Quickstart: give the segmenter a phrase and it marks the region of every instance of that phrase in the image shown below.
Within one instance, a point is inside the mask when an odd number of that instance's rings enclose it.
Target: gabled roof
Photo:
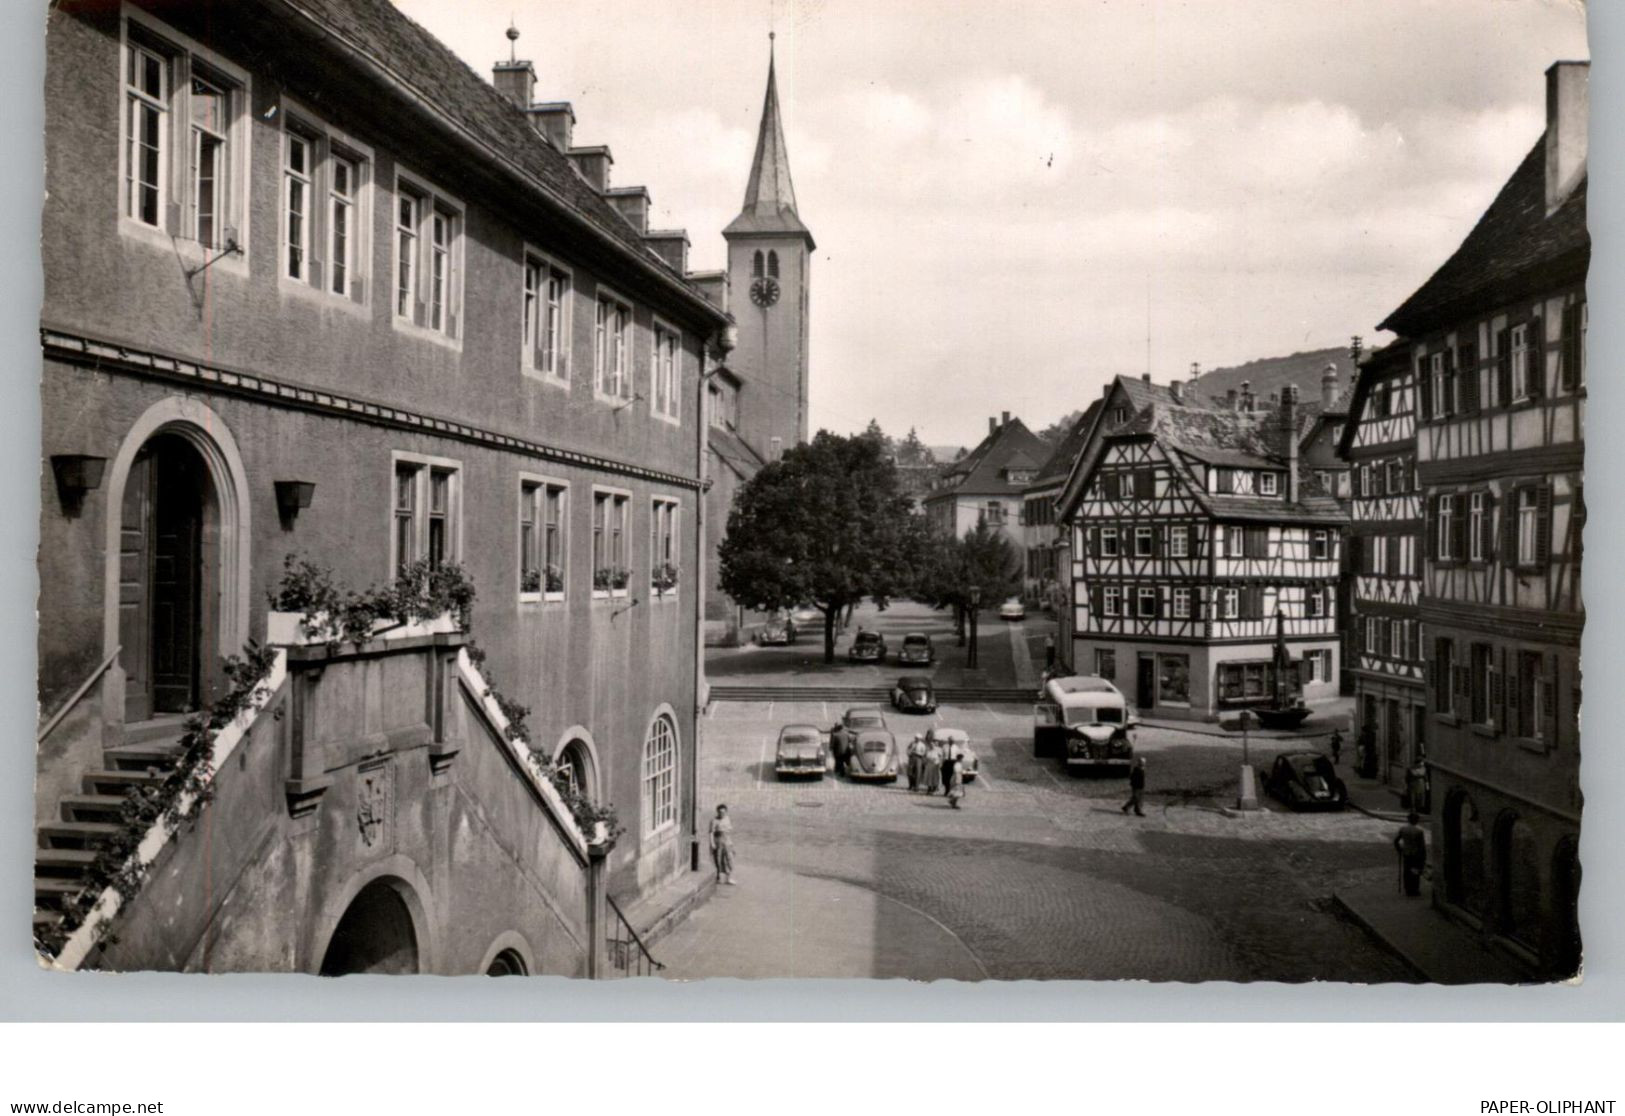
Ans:
[[[525,112],[505,98],[429,32],[393,7],[389,0],[268,0],[268,9],[295,12],[325,37],[368,60],[381,80],[396,82],[410,90],[427,110],[470,137],[494,157],[542,187],[588,225],[597,236],[614,242],[668,282],[677,284],[694,302],[704,304],[706,314],[721,322],[723,314],[704,300],[704,296],[648,247],[637,230],[577,173],[571,161],[535,131]]]
[[[1017,460],[1025,463],[1013,466],[1019,469],[1034,469],[1050,455],[1049,445],[1026,427],[1019,418],[1012,418],[990,433],[961,461],[953,463],[943,475],[944,484],[925,497],[928,501],[960,496],[1019,496],[1024,489],[1012,485],[1003,474]]]
[[[1337,454],[1347,461],[1367,401],[1375,384],[1398,371],[1403,371],[1409,367],[1411,343],[1402,337],[1381,349],[1371,352],[1362,363],[1349,406],[1348,416],[1337,445]]]
[[[1450,324],[1450,320],[1476,308],[1498,305],[1569,277],[1568,272],[1583,274],[1589,259],[1590,242],[1585,220],[1587,181],[1584,177],[1552,215],[1546,215],[1545,136],[1527,155],[1460,246],[1427,281],[1379,325],[1401,335],[1417,336]]]
[[[814,247],[810,232],[799,218],[789,164],[776,86],[775,63],[770,52],[770,64],[756,148],[741,212],[724,230],[724,236],[757,235],[798,235],[807,238],[809,248]]]
[[[1028,490],[1048,489],[1063,484],[1086,445],[1089,433],[1103,405],[1103,399],[1096,399],[1078,418],[1041,468]]]

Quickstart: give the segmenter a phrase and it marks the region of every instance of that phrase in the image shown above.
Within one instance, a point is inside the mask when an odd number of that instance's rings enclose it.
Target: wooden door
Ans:
[[[1154,657],[1142,655],[1137,659],[1137,705],[1139,709],[1146,710],[1153,708],[1155,701],[1156,670]]]
[[[124,490],[121,513],[119,569],[119,615],[120,663],[125,673],[125,721],[147,720],[152,713],[150,608],[152,503],[152,456],[144,449],[132,464]]]
[[[193,711],[198,706],[199,625],[200,608],[202,509],[201,493],[202,463],[190,446],[172,437],[154,457],[154,491],[152,523],[151,640],[153,708],[156,713]]]

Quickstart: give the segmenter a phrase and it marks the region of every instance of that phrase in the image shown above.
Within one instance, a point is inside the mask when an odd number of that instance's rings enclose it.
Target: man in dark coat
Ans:
[[[1419,815],[1414,811],[1408,814],[1407,824],[1401,827],[1393,842],[1399,859],[1401,880],[1404,894],[1409,897],[1419,897],[1423,869],[1426,863],[1426,842],[1425,831],[1419,826]]]
[[[1132,808],[1136,816],[1144,817],[1143,805],[1144,791],[1146,779],[1144,757],[1136,757],[1130,772],[1130,798],[1122,807],[1122,812],[1126,814]]]

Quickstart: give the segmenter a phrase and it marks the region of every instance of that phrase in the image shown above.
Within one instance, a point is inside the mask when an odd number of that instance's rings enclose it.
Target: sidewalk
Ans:
[[[1432,908],[1425,883],[1423,897],[1407,898],[1398,892],[1397,879],[1391,874],[1385,880],[1347,886],[1334,892],[1333,899],[1351,918],[1390,949],[1428,982],[1451,985],[1482,983],[1514,984],[1531,982],[1530,975],[1505,954],[1486,945],[1477,935]]]
[[[712,897],[716,889],[716,874],[703,862],[700,872],[692,872],[685,869],[661,886],[644,894],[635,902],[623,909],[626,919],[658,960],[664,960],[656,945]]]
[[[657,955],[664,964],[663,978],[685,980],[724,977],[755,978],[877,978],[986,980],[987,972],[959,939],[929,915],[868,889],[833,879],[802,875],[783,869],[755,866],[742,869],[736,886],[717,887],[715,897],[669,934]]]
[[[1327,740],[1334,728],[1345,735],[1345,758],[1352,752],[1352,744],[1349,740],[1353,698],[1339,697],[1314,706],[1309,719],[1297,730],[1283,731],[1262,730],[1255,725],[1249,732],[1250,740],[1263,741],[1294,740],[1319,741],[1325,751]],[[1141,718],[1141,724],[1147,727],[1177,732],[1230,739],[1240,742],[1242,734],[1239,728],[1226,728],[1220,723],[1210,721],[1149,718]]]

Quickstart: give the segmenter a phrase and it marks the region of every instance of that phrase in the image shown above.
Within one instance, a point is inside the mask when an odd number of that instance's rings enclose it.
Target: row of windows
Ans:
[[[431,567],[462,560],[462,469],[457,461],[397,453],[394,467],[392,565],[397,571],[426,558]],[[564,600],[570,583],[570,485],[564,481],[521,475],[518,496],[518,592],[521,600]],[[630,530],[631,494],[594,487],[591,496],[591,584],[594,597],[627,596],[633,578]],[[656,597],[665,597],[676,591],[679,572],[679,502],[669,497],[652,497],[649,506],[648,584]]]
[[[1109,558],[1128,556],[1138,558],[1186,558],[1192,554],[1195,528],[1189,525],[1125,526],[1090,527],[1087,536],[1087,552],[1094,557]],[[1283,544],[1290,541],[1279,537],[1272,539],[1268,527],[1230,525],[1215,525],[1213,531],[1214,557],[1269,559],[1282,555]],[[1334,533],[1326,528],[1309,531],[1308,558],[1324,560],[1334,557]]]
[[[1421,650],[1419,622],[1413,619],[1365,616],[1362,627],[1362,647],[1367,654],[1411,662],[1420,662]]]
[[[143,16],[125,20],[121,162],[121,216],[128,224],[196,243],[206,250],[246,249],[242,228],[248,213],[249,96],[247,74]],[[278,243],[278,274],[291,286],[366,306],[374,193],[392,185],[377,182],[371,149],[327,126],[306,110],[285,100],[279,107],[282,132]],[[391,315],[396,323],[455,344],[463,338],[465,215],[463,203],[400,169],[389,193],[392,267],[390,282]],[[571,382],[572,275],[568,267],[529,249],[522,260],[523,369],[566,388]],[[592,377],[594,394],[619,406],[633,399],[634,313],[630,301],[603,290],[594,300]],[[650,413],[674,423],[680,417],[683,347],[680,331],[656,320],[649,331],[647,370]]]
[[[1549,485],[1524,485],[1512,487],[1503,500],[1498,546],[1496,524],[1497,497],[1491,490],[1438,494],[1430,497],[1427,505],[1429,558],[1440,563],[1490,563],[1499,554],[1503,563],[1526,569],[1542,568],[1548,564],[1551,550],[1552,490]]]
[[[1443,420],[1455,415],[1474,414],[1489,406],[1509,406],[1543,397],[1549,389],[1545,359],[1545,319],[1535,316],[1490,334],[1491,347],[1486,360],[1481,361],[1476,342],[1466,341],[1418,357],[1417,372],[1421,390],[1421,421]],[[1584,383],[1588,305],[1577,300],[1566,305],[1560,317],[1557,389],[1566,392],[1578,390]]]
[[[1332,587],[1297,588],[1293,587],[1219,587],[1211,589],[1212,618],[1218,620],[1273,618],[1278,608],[1289,618],[1321,618],[1333,615],[1335,605]],[[1093,612],[1101,617],[1154,619],[1166,616],[1176,619],[1201,619],[1206,606],[1203,593],[1190,586],[1123,585],[1095,585],[1090,589]]]
[[[1433,668],[1434,709],[1439,714],[1462,719],[1494,733],[1506,733],[1526,739],[1550,742],[1555,737],[1558,663],[1556,657],[1539,652],[1504,648],[1478,641],[1459,647],[1453,638],[1440,637],[1434,641]]]
[[[1412,537],[1403,535],[1352,536],[1347,540],[1349,548],[1349,569],[1356,574],[1404,577],[1415,577],[1419,575],[1416,540]]]
[[[1275,668],[1272,660],[1236,661],[1218,664],[1215,670],[1216,688],[1220,700],[1234,701],[1268,697],[1274,694]],[[1189,655],[1177,653],[1157,653],[1156,658],[1156,699],[1159,704],[1187,705],[1190,700]],[[1324,649],[1304,651],[1298,670],[1299,680],[1305,683],[1329,681],[1331,674],[1331,651]],[[1095,649],[1095,676],[1110,680],[1116,679],[1116,654],[1114,649]]]
[[[1407,458],[1396,458],[1380,462],[1364,462],[1359,466],[1357,494],[1362,497],[1378,497],[1386,495],[1397,495],[1417,491],[1414,462]]]

